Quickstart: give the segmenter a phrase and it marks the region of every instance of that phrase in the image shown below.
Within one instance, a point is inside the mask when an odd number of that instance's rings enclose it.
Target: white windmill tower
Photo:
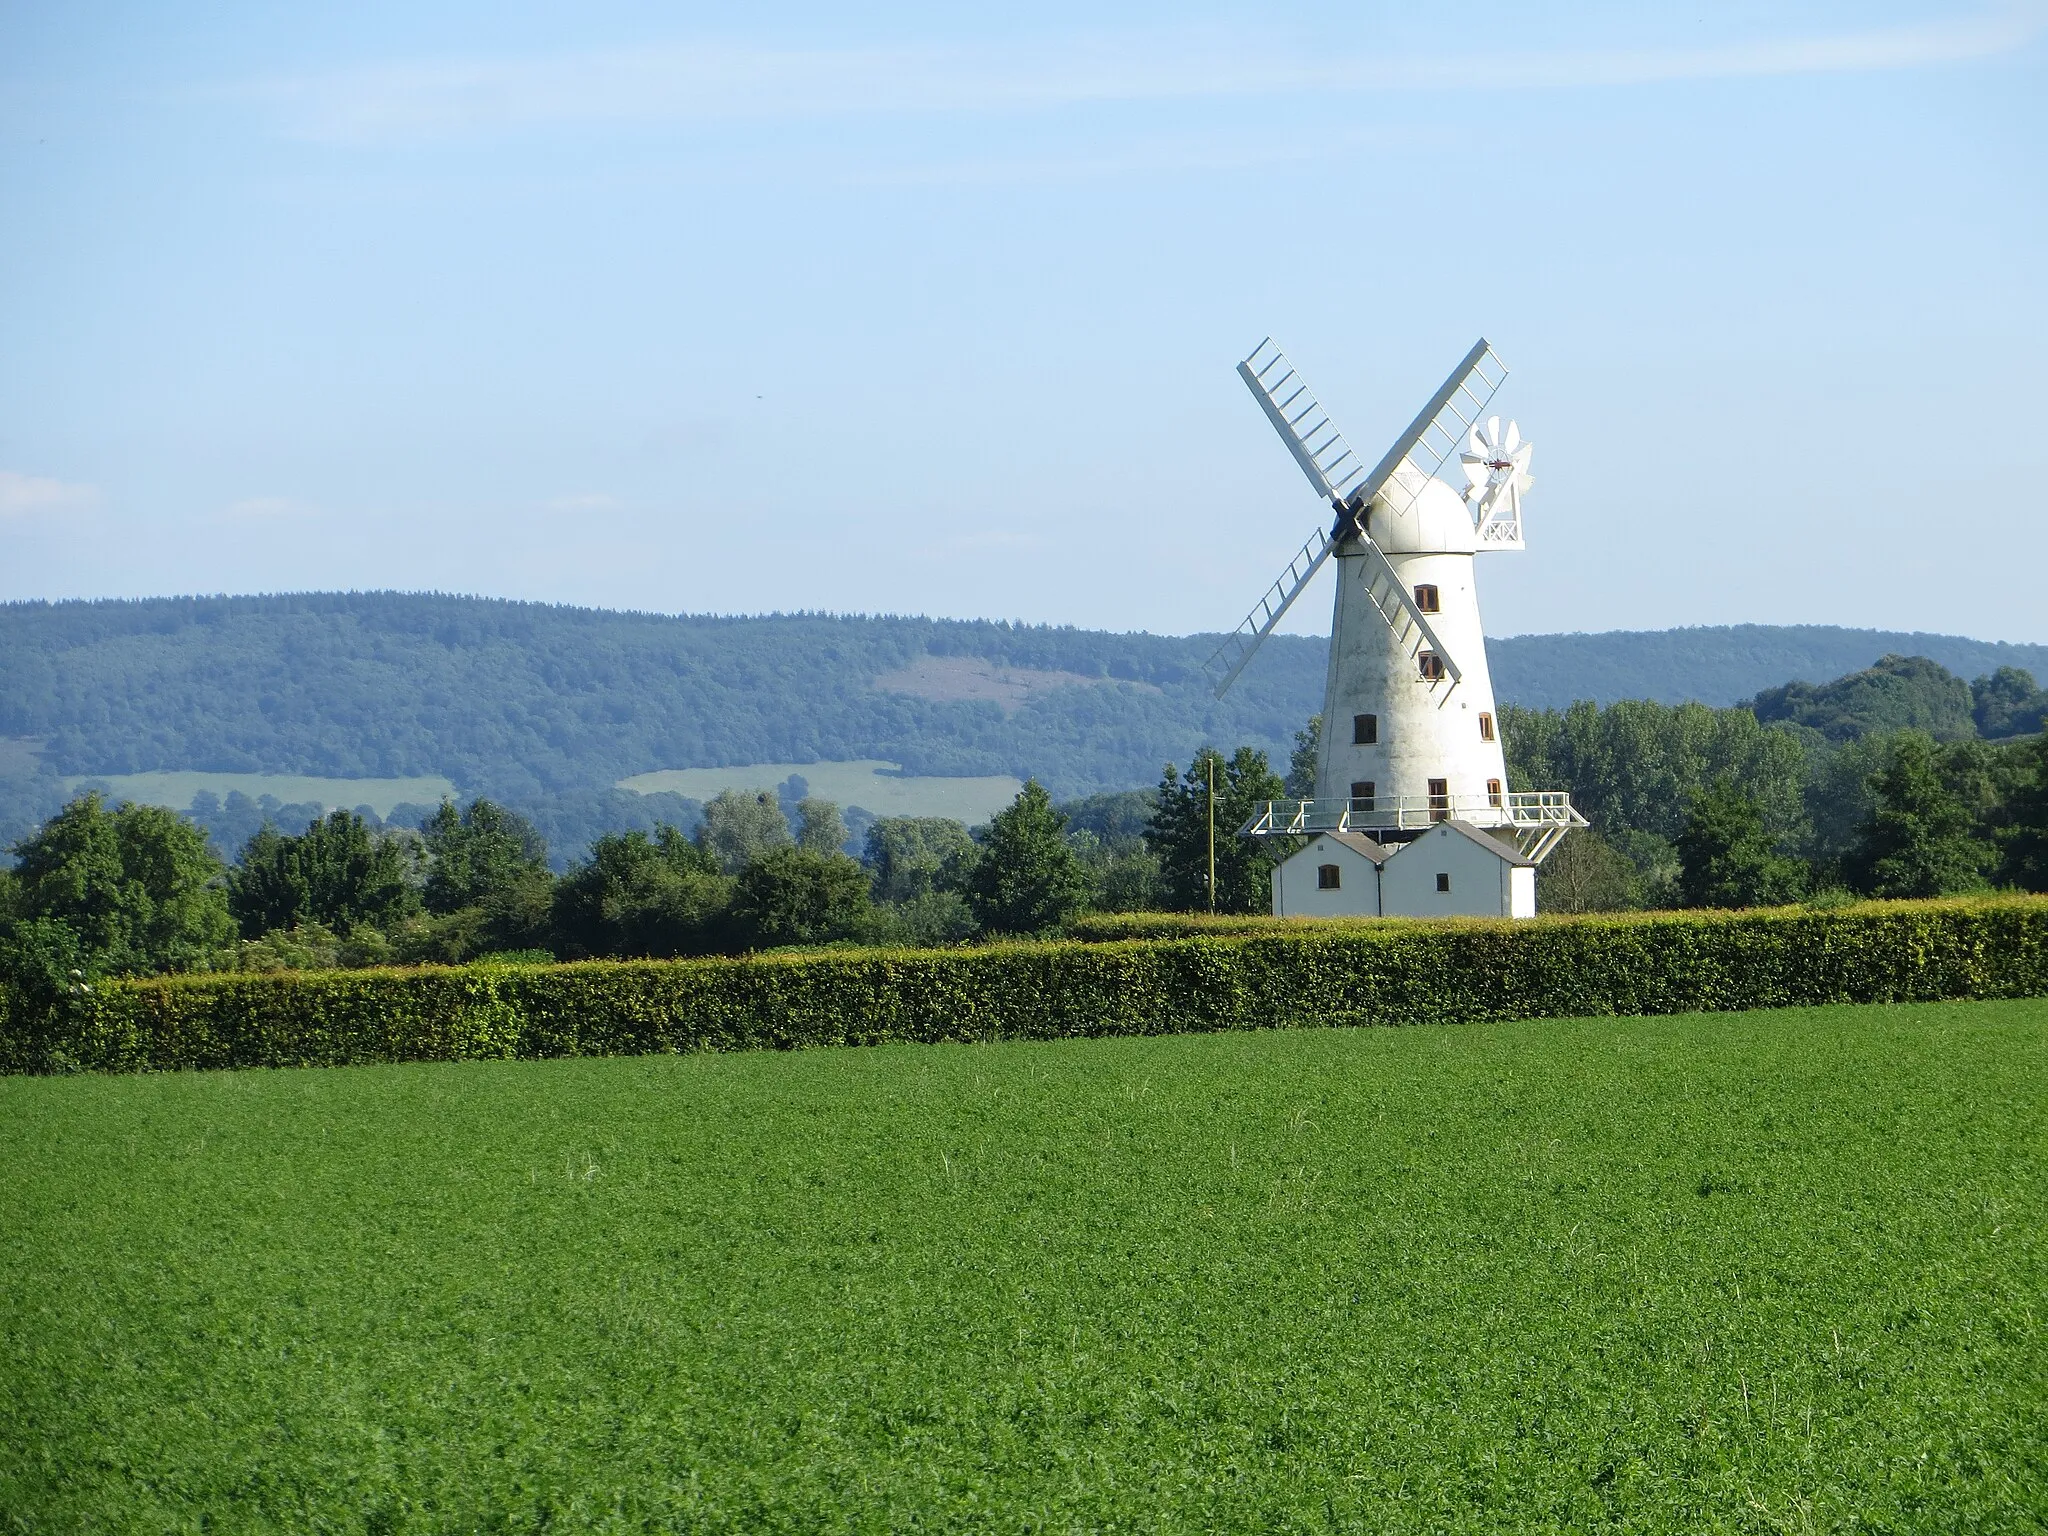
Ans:
[[[1237,368],[1307,477],[1336,513],[1332,526],[1310,538],[1266,596],[1207,663],[1220,698],[1326,560],[1336,559],[1338,576],[1315,795],[1309,800],[1273,802],[1239,830],[1246,836],[1308,836],[1309,844],[1275,868],[1276,912],[1533,915],[1535,868],[1571,827],[1586,825],[1563,792],[1509,793],[1474,581],[1475,553],[1523,548],[1520,496],[1529,488],[1531,447],[1514,423],[1484,413],[1508,371],[1482,338],[1375,466],[1358,460],[1293,367],[1269,339]],[[1457,450],[1466,482],[1463,495],[1435,476]]]

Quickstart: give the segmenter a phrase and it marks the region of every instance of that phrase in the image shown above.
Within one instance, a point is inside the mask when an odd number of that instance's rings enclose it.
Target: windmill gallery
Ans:
[[[1373,467],[1358,459],[1293,366],[1269,339],[1237,368],[1334,520],[1310,539],[1208,665],[1220,698],[1327,559],[1338,572],[1314,795],[1309,799],[1266,802],[1237,832],[1241,837],[1308,839],[1272,870],[1275,915],[1534,916],[1536,867],[1573,827],[1587,825],[1562,791],[1509,793],[1474,579],[1476,554],[1523,549],[1521,498],[1530,485],[1531,444],[1485,411],[1508,371],[1482,338]],[[1456,450],[1467,482],[1462,495],[1436,475]]]

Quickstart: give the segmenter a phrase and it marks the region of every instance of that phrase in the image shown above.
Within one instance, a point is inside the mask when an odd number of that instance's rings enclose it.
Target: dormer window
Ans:
[[[1425,613],[1436,613],[1440,611],[1440,598],[1438,585],[1432,584],[1419,584],[1414,589],[1415,602],[1419,610]]]

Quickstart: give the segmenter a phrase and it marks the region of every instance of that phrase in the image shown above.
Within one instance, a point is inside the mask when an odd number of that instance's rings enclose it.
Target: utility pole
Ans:
[[[1216,907],[1215,818],[1215,758],[1213,754],[1208,757],[1208,903],[1210,915],[1214,915]]]

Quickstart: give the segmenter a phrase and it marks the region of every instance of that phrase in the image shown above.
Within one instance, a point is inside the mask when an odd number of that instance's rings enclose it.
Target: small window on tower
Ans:
[[[1446,820],[1450,812],[1450,799],[1447,779],[1433,778],[1427,781],[1430,815],[1432,820]]]
[[[1433,584],[1422,584],[1416,586],[1414,590],[1417,607],[1424,613],[1437,613],[1440,607],[1439,588]]]
[[[1318,868],[1318,890],[1333,890],[1341,888],[1341,870],[1337,864],[1320,864]]]
[[[1440,680],[1444,674],[1444,666],[1442,658],[1434,652],[1424,651],[1417,655],[1420,678],[1430,682]]]
[[[1353,781],[1350,786],[1351,808],[1355,810],[1373,810],[1376,796],[1376,781]]]
[[[1481,712],[1478,717],[1479,723],[1479,730],[1482,741],[1491,742],[1496,739],[1494,716],[1489,712]]]
[[[1436,876],[1436,890],[1440,893],[1449,893],[1451,889],[1450,875],[1446,872],[1439,872]]]
[[[1490,805],[1494,807],[1501,807],[1503,799],[1503,790],[1502,781],[1498,779],[1487,779],[1487,792]]]
[[[1378,734],[1377,714],[1359,714],[1354,716],[1354,744],[1373,744],[1377,742]]]

